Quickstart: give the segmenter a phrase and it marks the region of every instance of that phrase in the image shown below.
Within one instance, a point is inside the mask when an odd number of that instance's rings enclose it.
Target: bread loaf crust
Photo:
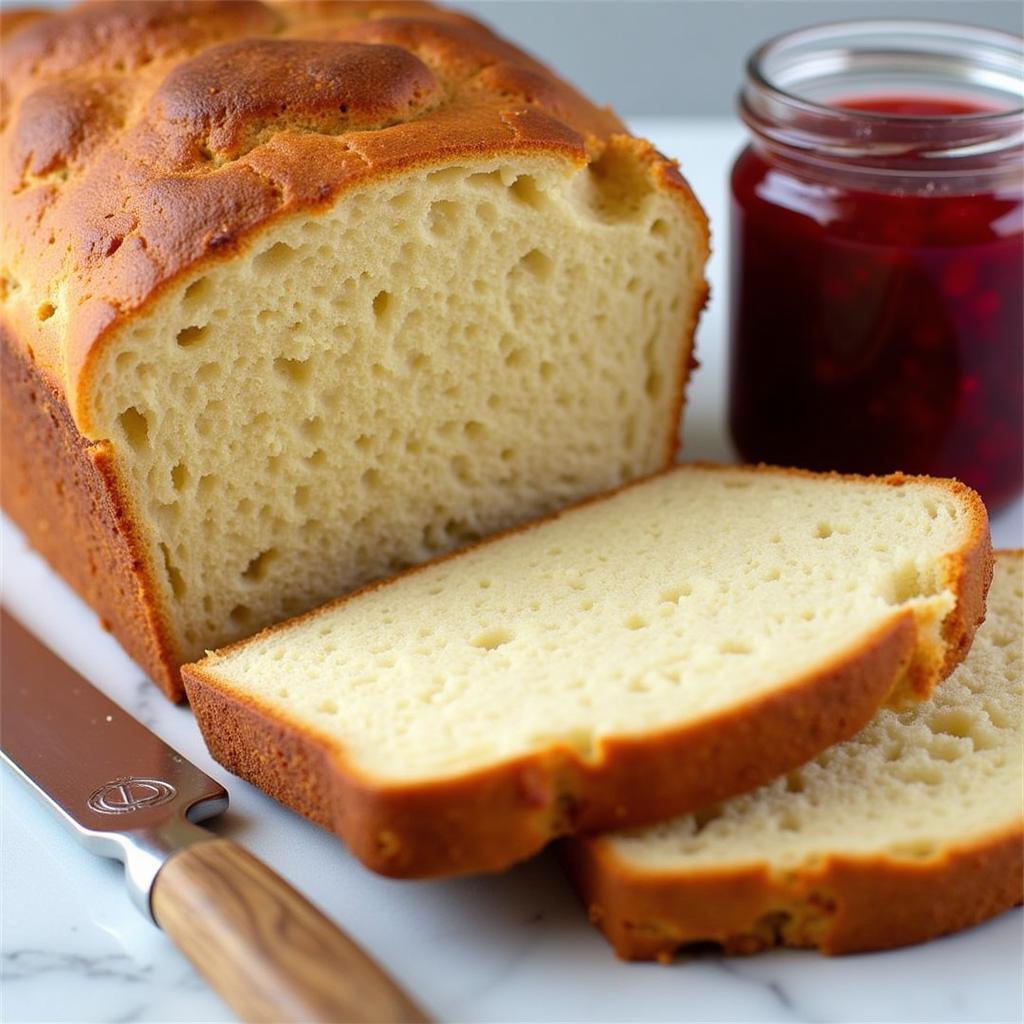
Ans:
[[[658,186],[674,192],[708,239],[704,215],[678,170],[647,143],[631,137],[614,113],[595,106],[537,62],[468,17],[420,3],[261,3],[256,0],[111,0],[19,22],[3,41],[4,101],[10,115],[2,139],[3,323],[66,399],[78,430],[94,440],[89,395],[99,351],[115,334],[183,275],[247,249],[257,235],[283,217],[330,207],[351,189],[419,167],[449,164],[459,159],[535,153],[584,167],[611,145],[627,149],[648,165]]]
[[[914,944],[975,925],[1024,901],[1024,821],[1015,826],[974,841],[948,846],[924,861],[883,856],[832,856],[816,867],[797,870],[787,877],[773,876],[765,865],[679,876],[671,874],[634,873],[601,838],[564,844],[560,853],[593,923],[604,933],[621,959],[670,961],[679,949],[696,942],[716,942],[729,954],[750,954],[777,946],[818,949],[827,954],[855,953]]]
[[[820,751],[859,732],[888,698],[930,691],[950,663],[945,650],[966,650],[983,617],[992,561],[987,515],[978,495],[955,481],[932,481],[950,489],[973,510],[973,529],[962,550],[949,560],[945,583],[957,598],[957,635],[938,646],[920,631],[911,610],[899,609],[854,652],[794,681],[784,690],[686,727],[639,739],[614,738],[605,742],[600,762],[583,762],[576,752],[558,745],[483,771],[422,785],[384,785],[364,776],[323,738],[300,723],[293,724],[249,696],[235,693],[203,663],[183,667],[184,685],[211,754],[228,769],[339,836],[368,867],[384,875],[419,878],[498,870],[525,858],[556,837],[654,822],[752,789],[809,760]],[[385,580],[325,606],[336,607],[372,589],[388,585]],[[751,472],[814,476],[797,471],[762,467]],[[895,488],[915,479],[896,474],[883,480]],[[484,542],[537,526],[534,522]],[[752,764],[748,751],[758,750],[759,760]]]
[[[419,168],[526,153],[582,168],[612,150],[641,162],[656,186],[677,198],[705,247],[693,257],[702,264],[707,254],[707,220],[678,170],[644,141],[630,136],[615,115],[592,104],[538,63],[470,18],[423,3],[226,0],[106,0],[61,11],[4,12],[0,45],[3,121],[0,125],[0,327],[11,372],[4,374],[2,400],[13,412],[3,447],[4,505],[31,542],[92,606],[140,665],[173,700],[183,696],[172,626],[161,604],[163,565],[149,566],[144,523],[137,523],[115,444],[95,424],[96,368],[105,349],[167,292],[206,266],[241,255],[283,219],[326,211],[353,190]],[[680,340],[673,423],[667,425],[664,460],[672,462],[698,308]],[[26,400],[21,388],[46,397],[47,414]]]
[[[63,398],[12,342],[7,331],[0,327],[0,465],[0,501],[32,545],[99,615],[103,627],[114,633],[127,652],[173,700],[183,696],[177,657],[164,625],[152,579],[117,480],[110,444],[86,441],[72,422]]]

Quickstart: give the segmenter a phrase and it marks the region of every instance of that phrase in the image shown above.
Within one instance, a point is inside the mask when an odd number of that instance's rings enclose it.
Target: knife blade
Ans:
[[[170,937],[244,1021],[337,1021],[426,1022],[428,1017],[355,943],[274,872],[240,846],[200,827],[199,823],[227,809],[227,791],[80,676],[24,628],[5,609],[0,612],[0,754],[92,852],[124,862],[132,902]]]
[[[93,853],[124,861],[131,900],[151,918],[150,889],[168,851],[211,838],[211,834],[193,824],[222,812],[228,805],[227,791],[135,720],[40,643],[5,610],[0,613],[0,747],[3,757]]]

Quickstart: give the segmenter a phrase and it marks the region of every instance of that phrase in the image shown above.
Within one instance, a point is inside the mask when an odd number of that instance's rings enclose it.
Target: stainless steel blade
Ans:
[[[149,892],[157,872],[170,854],[188,844],[214,837],[194,824],[222,812],[229,804],[226,790],[101,693],[20,625],[5,609],[0,614],[0,750],[5,759],[62,818],[90,851],[125,862],[132,900],[150,917]]]

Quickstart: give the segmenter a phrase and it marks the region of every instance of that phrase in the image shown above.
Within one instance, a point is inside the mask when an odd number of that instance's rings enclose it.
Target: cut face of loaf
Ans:
[[[984,508],[974,492],[951,482],[907,479],[867,480],[764,470],[684,467],[357,594],[185,668],[186,687],[210,749],[220,762],[341,835],[371,868],[394,875],[419,876],[497,869],[526,856],[558,834],[653,820],[755,787],[863,727],[882,701],[925,695],[966,649],[983,609],[991,556]]]
[[[261,237],[249,252],[182,285],[111,344],[98,364],[92,429],[115,443],[118,462],[180,657],[191,658],[358,585],[664,465],[672,453],[689,335],[702,299],[700,246],[677,201],[640,177],[614,181],[630,195],[611,196],[609,179],[547,159],[467,162],[409,175],[356,192],[328,213],[292,220]]]
[[[569,843],[565,852],[590,915],[623,958],[667,958],[687,943],[712,941],[741,954],[776,945],[816,946],[831,954],[906,945],[974,924],[1022,901],[1024,830],[1024,568],[1020,551],[998,553],[986,618],[964,663],[923,703],[901,712],[884,710],[856,737],[832,748],[802,768],[747,795],[661,825]]]

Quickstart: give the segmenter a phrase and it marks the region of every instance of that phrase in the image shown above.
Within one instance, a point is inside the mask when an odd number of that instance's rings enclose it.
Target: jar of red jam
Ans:
[[[772,40],[752,55],[739,106],[753,139],[737,160],[732,173],[730,423],[734,441],[744,459],[817,469],[877,473],[897,470],[957,477],[977,488],[992,508],[1020,492],[1024,465],[1024,132],[1022,40],[979,28],[930,22],[877,21],[817,26]]]

